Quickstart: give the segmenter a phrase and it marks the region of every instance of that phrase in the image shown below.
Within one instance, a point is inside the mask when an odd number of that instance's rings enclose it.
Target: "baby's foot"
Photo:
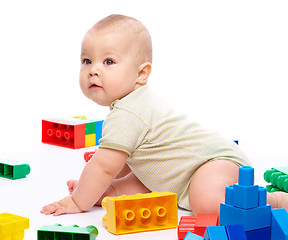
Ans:
[[[277,194],[278,200],[278,208],[285,208],[287,212],[288,210],[288,193],[284,192],[278,192],[274,193]]]
[[[77,180],[71,180],[67,181],[68,190],[70,194],[71,195],[77,187],[78,186],[78,182],[80,181]]]

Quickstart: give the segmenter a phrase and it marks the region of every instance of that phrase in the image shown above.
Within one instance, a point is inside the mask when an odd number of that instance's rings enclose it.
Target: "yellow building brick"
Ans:
[[[108,231],[114,234],[123,234],[147,231],[159,230],[172,228],[176,228],[178,225],[178,217],[177,196],[175,193],[167,192],[151,192],[153,193],[141,194],[141,193],[133,195],[116,197],[105,197],[102,202],[102,206],[108,213],[103,217],[103,223],[106,227]]]
[[[96,144],[96,134],[94,133],[95,134],[91,134],[85,135],[85,147],[95,146]]]
[[[24,230],[29,228],[29,219],[24,217],[19,216],[8,213],[4,213],[0,214],[0,239],[3,240],[22,240],[24,237]]]

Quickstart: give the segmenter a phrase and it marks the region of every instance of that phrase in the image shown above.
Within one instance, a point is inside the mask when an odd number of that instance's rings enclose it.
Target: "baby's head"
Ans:
[[[152,57],[152,44],[150,34],[144,25],[136,19],[121,15],[110,15],[95,24],[86,34],[82,42],[81,57],[80,85],[83,92],[86,96],[102,106],[110,106],[113,101],[124,97],[141,86],[146,84],[151,71]]]
[[[101,31],[113,32],[120,31],[125,34],[126,41],[130,42],[130,47],[135,47],[135,51],[140,62],[148,62],[152,63],[152,44],[150,35],[146,27],[139,21],[133,18],[126,16],[113,14],[101,20],[94,25],[89,31]]]

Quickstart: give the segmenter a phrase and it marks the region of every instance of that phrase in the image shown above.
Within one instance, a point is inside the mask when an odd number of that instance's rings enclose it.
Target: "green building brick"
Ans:
[[[6,159],[0,159],[0,177],[2,177],[14,180],[17,179],[25,178],[30,172],[30,166],[27,164],[21,164],[17,162],[12,162]]]
[[[271,183],[271,185],[267,185],[266,187],[268,192],[283,191],[288,192],[288,167],[279,167],[277,168],[273,168],[270,170],[265,171],[264,176],[264,180],[269,183]]]
[[[37,240],[95,240],[98,234],[98,229],[94,226],[87,226],[86,228],[82,228],[76,225],[70,226],[61,226],[60,224],[57,224],[53,225],[46,225],[40,228],[37,232]]]
[[[94,122],[87,122],[89,123],[85,123],[85,135],[94,134],[96,130],[96,123]]]

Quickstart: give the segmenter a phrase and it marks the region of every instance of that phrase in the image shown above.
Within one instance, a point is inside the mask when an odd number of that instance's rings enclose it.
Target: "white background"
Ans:
[[[262,175],[267,168],[287,165],[288,156],[287,152],[288,118],[287,110],[288,48],[288,1],[221,0],[215,1],[160,1],[128,1],[91,1],[44,1],[0,1],[0,157],[29,163],[32,169],[31,173],[26,180],[12,181],[0,178],[0,212],[8,212],[30,217],[30,227],[24,239],[35,240],[35,232],[41,225],[54,223],[86,225],[85,219],[89,219],[89,224],[101,226],[102,210],[98,209],[85,215],[56,218],[43,216],[37,212],[42,205],[60,198],[66,194],[65,181],[70,178],[78,178],[84,164],[82,160],[85,149],[77,150],[62,149],[41,144],[41,119],[48,117],[85,115],[89,118],[105,118],[109,110],[96,105],[85,97],[81,92],[78,82],[80,62],[80,45],[84,34],[95,22],[112,13],[119,13],[134,17],[143,22],[151,33],[154,50],[153,71],[149,81],[151,88],[170,103],[178,111],[184,113],[191,119],[232,139],[238,139],[242,148],[249,156],[255,166],[256,182],[263,184]],[[176,239],[175,230],[143,235],[143,239],[159,239],[164,236],[168,239]],[[98,239],[108,239],[113,237],[104,235]],[[129,236],[122,236],[117,239],[129,239]],[[102,225],[101,231],[106,232]]]

